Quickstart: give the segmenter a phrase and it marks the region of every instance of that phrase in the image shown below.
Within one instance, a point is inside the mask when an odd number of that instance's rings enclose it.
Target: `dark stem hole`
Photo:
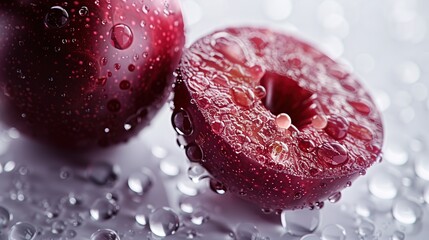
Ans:
[[[269,111],[275,115],[282,113],[286,113],[291,117],[293,125],[300,129],[311,123],[312,118],[317,114],[315,101],[317,94],[305,89],[298,85],[297,81],[289,77],[275,73],[268,72],[261,78],[261,85],[265,87],[266,91],[266,97],[262,99],[264,105]]]

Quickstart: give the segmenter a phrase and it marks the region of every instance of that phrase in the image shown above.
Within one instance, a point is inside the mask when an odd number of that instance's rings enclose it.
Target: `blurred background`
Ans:
[[[351,1],[329,0],[181,0],[187,27],[187,45],[204,35],[227,26],[265,26],[297,35],[324,50],[329,56],[343,63],[360,77],[371,93],[383,114],[385,130],[384,156],[382,163],[378,163],[342,194],[342,198],[336,203],[326,202],[324,208],[311,211],[287,212],[277,215],[267,215],[255,208],[226,194],[220,195],[210,190],[204,169],[189,164],[182,149],[177,146],[174,132],[170,122],[170,110],[167,105],[148,128],[127,144],[96,154],[73,154],[66,156],[48,151],[23,137],[15,129],[1,128],[0,135],[0,239],[49,239],[165,239],[224,239],[301,239],[305,240],[364,239],[427,239],[429,220],[429,127],[429,64],[429,2],[422,0],[357,0]],[[88,159],[93,161],[77,164]]]

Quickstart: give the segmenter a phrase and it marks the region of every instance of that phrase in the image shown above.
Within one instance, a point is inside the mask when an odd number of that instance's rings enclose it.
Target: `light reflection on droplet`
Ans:
[[[171,235],[175,233],[179,227],[180,222],[178,216],[174,211],[169,208],[165,207],[157,209],[149,215],[149,223],[150,229],[152,233],[158,236],[163,237]]]
[[[427,156],[419,156],[415,161],[415,163],[414,168],[417,175],[421,178],[427,181],[429,181],[429,160]]]
[[[175,157],[168,157],[168,158],[161,160],[159,167],[160,169],[165,175],[173,177],[178,175],[180,173],[180,169],[174,158]]]
[[[376,174],[372,175],[368,180],[368,188],[371,193],[375,196],[381,199],[393,199],[398,193],[398,183],[396,182],[396,178],[390,174],[384,171],[381,171]]]
[[[319,225],[320,217],[320,210],[313,210],[305,209],[303,210],[298,210],[290,211],[286,210],[282,212],[281,217],[281,222],[283,227],[287,229],[288,233],[289,233],[295,236],[302,236],[306,234],[314,232]]]
[[[422,210],[420,206],[416,203],[412,201],[402,198],[396,201],[392,209],[392,214],[395,219],[400,222],[404,224],[413,224],[419,220],[421,218],[422,214]]]
[[[337,224],[332,224],[327,226],[322,230],[321,239],[324,240],[345,240],[347,235],[346,234],[346,230],[341,225]]]

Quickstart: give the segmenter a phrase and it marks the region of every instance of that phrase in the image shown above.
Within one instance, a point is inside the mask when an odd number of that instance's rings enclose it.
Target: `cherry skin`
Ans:
[[[322,207],[325,199],[337,200],[342,190],[380,158],[383,139],[383,127],[380,114],[370,96],[355,75],[348,72],[345,67],[331,59],[316,48],[292,36],[262,28],[228,28],[201,38],[185,51],[176,74],[174,105],[172,123],[178,135],[178,142],[184,149],[190,161],[200,163],[210,173],[213,180],[212,188],[226,190],[265,209],[278,210]]]
[[[3,0],[0,4],[0,73],[0,115],[5,122],[25,134],[52,144],[68,148],[87,148],[110,145],[125,141],[146,126],[165,102],[170,91],[173,78],[172,74],[177,65],[185,42],[183,20],[178,0],[131,1],[127,2],[121,0],[101,1],[88,0],[34,1],[19,1]]]

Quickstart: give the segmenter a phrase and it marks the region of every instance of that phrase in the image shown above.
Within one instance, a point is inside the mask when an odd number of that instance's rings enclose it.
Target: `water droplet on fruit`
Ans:
[[[371,193],[375,196],[381,199],[392,199],[396,197],[398,193],[398,185],[397,180],[394,176],[387,172],[383,171],[381,171],[376,174],[372,175],[368,180],[368,188]]]
[[[150,229],[152,233],[158,236],[163,237],[171,235],[175,233],[179,227],[180,224],[178,215],[171,209],[166,207],[162,207],[164,208],[159,208],[150,214],[149,219],[149,223]]]
[[[330,116],[326,127],[325,128],[325,132],[334,139],[336,140],[340,140],[345,138],[349,130],[349,121],[343,117],[339,116]]]
[[[327,126],[328,122],[326,116],[322,115],[315,115],[312,120],[312,126],[318,130],[322,130],[323,129]]]
[[[182,109],[175,111],[172,116],[172,122],[173,126],[178,134],[187,136],[191,135],[193,131],[193,127],[192,122],[190,116],[186,110]]]
[[[274,141],[268,148],[268,150],[271,157],[275,162],[281,162],[287,159],[289,155],[289,150],[287,145],[283,142],[279,141]]]
[[[263,99],[266,95],[267,94],[266,90],[264,86],[260,85],[260,86],[255,87],[254,92],[255,97],[258,99]]]
[[[249,54],[246,49],[245,45],[241,41],[241,40],[235,37],[228,33],[224,32],[220,32],[213,35],[212,36],[211,46],[218,51],[224,55],[224,57],[233,62],[233,63],[246,64],[249,58],[248,56]]]
[[[399,198],[394,204],[392,210],[392,214],[395,219],[400,222],[404,224],[413,224],[417,222],[421,217],[423,212],[419,204],[404,198]]]
[[[345,240],[347,235],[346,234],[346,230],[341,225],[337,224],[332,224],[327,226],[322,230],[321,237],[322,240]]]
[[[90,215],[93,219],[97,221],[101,221],[110,219],[115,216],[116,216],[119,211],[119,206],[114,199],[102,198],[98,198],[91,206],[90,211]]]
[[[306,234],[311,233],[315,231],[319,225],[320,219],[320,210],[314,210],[304,209],[302,210],[293,210],[295,211],[284,210],[281,214],[281,222],[283,227],[291,234],[295,236],[302,236]]]
[[[119,63],[115,63],[114,66],[115,70],[120,70],[121,66]]]
[[[214,192],[221,195],[225,194],[227,190],[225,186],[226,185],[222,185],[224,184],[214,179],[210,179],[210,189]]]
[[[196,143],[192,143],[185,147],[186,155],[190,161],[194,162],[198,162],[202,161],[203,157],[203,153],[202,150],[199,145],[195,144]]]
[[[243,107],[248,108],[253,104],[255,100],[255,96],[253,92],[249,89],[245,87],[240,86],[238,87],[234,87],[231,89],[231,93],[233,101],[238,105]]]
[[[276,124],[278,128],[283,129],[287,129],[291,126],[292,122],[292,121],[289,115],[285,113],[281,113],[276,116],[275,123]]]
[[[131,85],[130,81],[126,80],[122,80],[119,84],[119,88],[123,90],[127,90],[130,89]]]
[[[371,108],[367,103],[360,101],[348,101],[348,102],[353,108],[359,112],[364,115],[369,115],[369,112],[370,114],[372,110]]]
[[[128,66],[128,70],[131,72],[135,71],[136,67],[135,65],[131,64]]]
[[[97,162],[95,163],[94,163],[88,168],[87,173],[88,179],[92,182],[97,185],[109,185],[115,183],[118,178],[119,171],[119,167],[106,162]]]
[[[363,140],[370,141],[373,139],[373,135],[372,131],[364,126],[360,125],[358,125],[352,122],[349,127],[349,133],[355,137]]]
[[[67,11],[63,8],[59,6],[53,6],[45,16],[44,23],[45,21],[45,26],[52,29],[61,28],[63,27],[68,23],[69,19],[69,15]]]
[[[298,146],[302,151],[306,152],[310,153],[308,152],[312,152],[314,151],[316,147],[314,142],[312,140],[308,139],[303,139],[299,141]]]
[[[240,223],[237,228],[236,231],[236,239],[239,240],[245,240],[260,239],[259,236],[259,231],[255,225],[248,223]]]
[[[19,222],[12,226],[12,227],[9,234],[9,240],[33,240],[35,237],[37,233],[37,232],[36,228],[32,225],[28,223]]]
[[[335,193],[328,197],[328,199],[331,203],[335,203],[339,201],[340,200],[342,195],[341,192],[336,192],[338,193]]]
[[[338,143],[323,143],[322,145],[318,147],[317,151],[317,155],[319,158],[321,160],[329,165],[333,167],[341,166],[341,165],[345,164],[348,159],[348,152],[346,148],[342,145]]]
[[[120,240],[120,238],[118,234],[113,230],[109,229],[100,229],[98,230],[92,234],[90,240]]]
[[[127,183],[130,190],[134,193],[139,194],[137,195],[142,195],[148,191],[152,185],[152,181],[151,179],[149,170],[145,169],[143,171],[134,173],[129,176]]]
[[[0,229],[6,228],[8,225],[11,219],[11,216],[8,210],[5,208],[1,206],[0,207]],[[1,174],[1,170],[0,172]]]
[[[110,31],[110,41],[111,45],[118,49],[122,50],[126,49],[131,46],[131,45],[133,41],[133,34],[130,28],[126,25],[121,23],[122,24],[117,24],[112,27]]]
[[[79,10],[79,14],[80,16],[84,16],[88,15],[89,11],[88,7],[84,6],[82,6]]]
[[[225,125],[222,121],[217,120],[215,121],[211,124],[211,127],[214,133],[217,134],[221,134],[223,132]]]
[[[193,165],[188,168],[188,175],[189,179],[195,183],[199,183],[202,179],[208,178],[209,176],[206,170],[201,166],[197,164],[195,165]]]

